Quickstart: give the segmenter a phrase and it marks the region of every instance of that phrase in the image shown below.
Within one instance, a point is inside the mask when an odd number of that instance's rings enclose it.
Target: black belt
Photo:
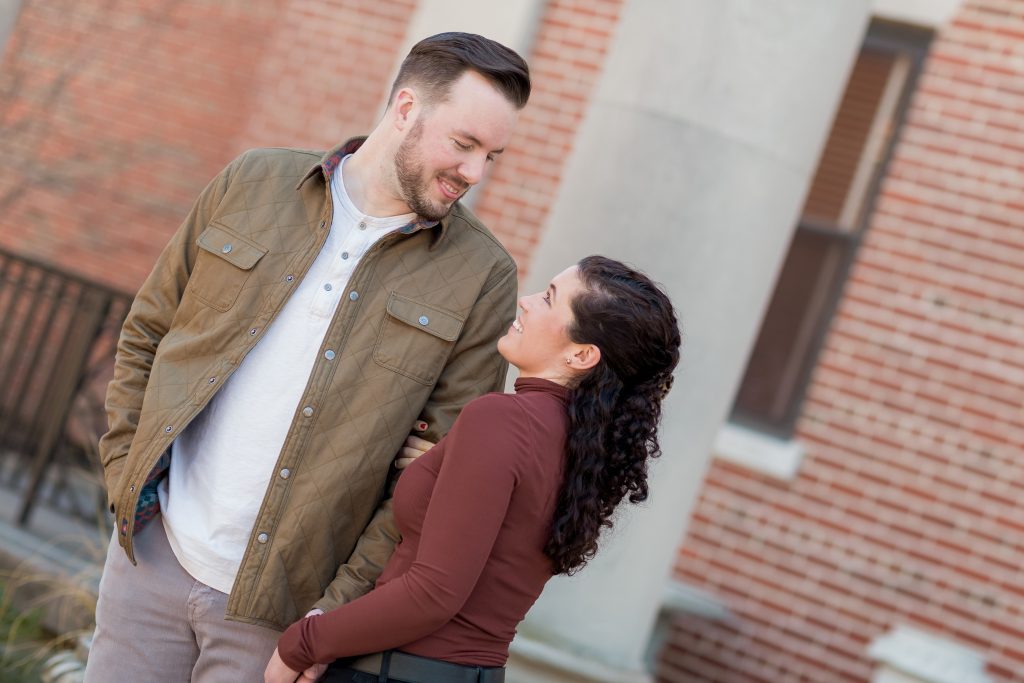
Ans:
[[[463,665],[436,659],[428,658],[395,651],[388,651],[362,657],[347,663],[347,666],[358,671],[378,675],[384,672],[386,681],[390,677],[411,683],[503,683],[505,671],[504,667],[482,667]]]

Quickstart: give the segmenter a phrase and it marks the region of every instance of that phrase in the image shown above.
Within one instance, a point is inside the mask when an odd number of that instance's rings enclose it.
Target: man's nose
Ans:
[[[475,157],[462,163],[459,168],[459,174],[466,183],[470,185],[476,185],[481,179],[486,167],[486,156],[481,157]]]

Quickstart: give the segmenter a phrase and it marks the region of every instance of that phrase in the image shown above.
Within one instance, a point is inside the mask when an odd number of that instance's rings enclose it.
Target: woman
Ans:
[[[596,552],[600,529],[611,526],[611,514],[624,496],[634,503],[647,498],[647,460],[660,454],[656,431],[663,399],[672,384],[672,372],[678,360],[680,333],[670,301],[647,277],[616,261],[593,255],[555,277],[546,291],[519,299],[520,314],[498,343],[498,350],[520,372],[515,394],[489,394],[467,405],[446,437],[409,467],[399,481],[394,498],[395,517],[403,538],[372,592],[327,614],[308,617],[291,626],[283,635],[265,673],[268,683],[312,680],[327,662],[368,652],[381,653],[333,664],[323,680],[356,683],[386,680],[414,682],[467,680],[493,683],[503,680],[503,668],[515,630],[551,575],[578,571]]]

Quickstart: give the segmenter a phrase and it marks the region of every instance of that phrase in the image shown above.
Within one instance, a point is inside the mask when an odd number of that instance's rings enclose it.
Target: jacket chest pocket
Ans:
[[[386,315],[373,351],[374,360],[380,365],[422,384],[431,385],[436,381],[462,329],[464,318],[452,313],[392,292],[389,296]]]
[[[209,226],[197,239],[199,249],[195,266],[189,280],[188,290],[200,301],[217,310],[226,311],[233,305],[256,264],[266,254],[267,249],[224,226],[216,223]]]

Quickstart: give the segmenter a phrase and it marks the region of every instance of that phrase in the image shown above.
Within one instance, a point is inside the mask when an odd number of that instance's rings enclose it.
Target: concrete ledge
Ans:
[[[780,439],[749,428],[727,423],[718,431],[713,448],[713,454],[718,457],[783,480],[791,480],[796,476],[805,453],[805,449],[798,441]]]
[[[632,671],[616,668],[604,663],[567,651],[546,643],[519,634],[511,645],[506,677],[507,683],[653,683],[653,678],[645,671]]]
[[[873,679],[874,683],[962,683],[991,683],[992,679],[985,673],[985,660],[979,653],[965,646],[940,636],[923,632],[906,626],[897,626],[894,630],[874,640],[868,650],[869,657],[881,663],[882,667]]]

